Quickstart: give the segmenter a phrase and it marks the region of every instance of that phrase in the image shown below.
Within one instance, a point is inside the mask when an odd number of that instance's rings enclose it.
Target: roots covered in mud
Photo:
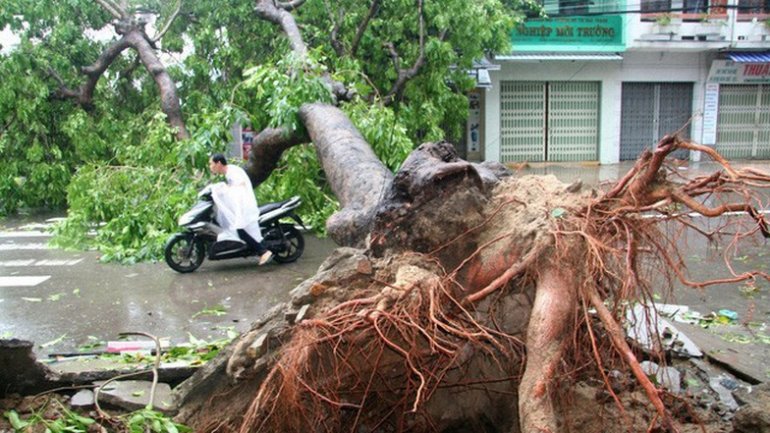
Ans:
[[[768,232],[754,200],[755,189],[768,185],[770,177],[761,173],[736,171],[711,150],[667,136],[654,151],[643,155],[629,174],[603,192],[582,190],[579,184],[566,185],[549,176],[501,177],[501,169],[459,161],[446,143],[424,144],[406,161],[377,210],[367,249],[349,252],[349,259],[333,261],[295,291],[295,304],[310,304],[308,317],[270,340],[271,348],[253,356],[252,375],[258,388],[245,413],[226,424],[243,432],[434,431],[565,432],[582,418],[566,409],[565,400],[582,380],[604,385],[608,412],[618,420],[609,431],[636,430],[637,417],[629,415],[627,399],[618,393],[608,372],[617,368],[629,371],[637,381],[636,390],[646,396],[647,427],[668,431],[686,431],[672,403],[641,369],[637,354],[626,340],[623,326],[627,307],[652,300],[651,274],[660,274],[697,288],[715,282],[688,280],[669,225],[694,228],[706,236],[717,236],[728,224],[709,234],[695,226],[691,214],[717,218],[726,212],[744,212],[740,225],[729,224],[743,236]],[[679,147],[704,151],[725,169],[698,179],[677,178],[664,167],[665,157]],[[723,282],[768,277],[762,272],[728,276]],[[248,338],[255,339],[266,330],[258,328]]]

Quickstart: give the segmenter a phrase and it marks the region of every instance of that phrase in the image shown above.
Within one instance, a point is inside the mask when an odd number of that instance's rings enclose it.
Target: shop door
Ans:
[[[500,162],[527,161],[537,162],[546,161],[582,161],[598,159],[599,101],[599,82],[501,82],[501,135]]]
[[[668,134],[676,132],[689,122],[692,115],[692,97],[693,85],[689,83],[622,83],[622,103],[620,147],[620,160],[635,160],[646,149],[652,149],[661,138]],[[675,157],[681,159],[689,159],[689,151],[681,150],[674,153]],[[690,138],[690,129],[688,125],[679,135],[683,138]]]
[[[716,150],[721,153],[724,157],[732,159],[770,159],[770,85],[720,85],[718,114]]]
[[[598,159],[599,125],[599,82],[555,82],[549,84],[549,96],[547,150],[547,161],[594,161]]]

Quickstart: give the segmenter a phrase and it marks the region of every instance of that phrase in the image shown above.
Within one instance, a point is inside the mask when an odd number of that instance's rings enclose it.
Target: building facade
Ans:
[[[528,20],[512,32],[512,53],[497,55],[483,73],[489,75],[489,85],[470,94],[471,106],[464,149],[469,160],[549,162],[594,161],[606,164],[635,159],[643,149],[652,147],[666,134],[677,132],[698,142],[713,146],[727,157],[735,159],[770,159],[770,0],[545,0],[543,5],[549,18]],[[700,156],[684,152],[675,156],[684,159],[698,160]]]

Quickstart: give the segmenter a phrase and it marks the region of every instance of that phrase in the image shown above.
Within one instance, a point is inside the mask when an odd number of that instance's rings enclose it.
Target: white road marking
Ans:
[[[83,258],[71,260],[40,260],[34,263],[34,266],[72,266],[76,264],[82,262]]]
[[[51,259],[41,260],[36,261],[35,259],[20,260],[16,260],[0,261],[0,267],[15,267],[38,266],[73,266],[83,261],[83,257],[78,259],[62,260],[55,260]]]
[[[41,243],[18,244],[12,243],[8,243],[4,244],[0,244],[0,251],[28,250],[46,250],[51,248],[47,244]]]
[[[0,277],[0,287],[24,287],[35,286],[51,278],[51,276],[22,276],[20,277]]]
[[[35,261],[34,259],[31,259],[27,260],[18,260],[4,261],[0,261],[0,267],[19,267],[28,266],[32,265]]]
[[[29,237],[52,237],[51,233],[35,230],[18,230],[16,231],[4,231],[0,232],[0,238],[6,238]]]

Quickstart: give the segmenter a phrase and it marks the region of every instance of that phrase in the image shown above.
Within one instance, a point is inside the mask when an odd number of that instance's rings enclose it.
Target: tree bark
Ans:
[[[177,130],[177,138],[181,140],[188,139],[190,136],[186,129],[178,96],[176,90],[176,84],[171,78],[166,69],[158,57],[147,36],[144,32],[138,29],[134,29],[124,36],[135,50],[136,49],[143,64],[155,81],[158,87],[161,99],[161,105],[162,111],[166,114],[168,123]]]
[[[334,106],[323,104],[306,104],[300,110],[300,116],[313,142],[331,188],[340,203],[341,209],[327,221],[327,229],[332,239],[340,245],[349,246],[362,246],[373,224],[374,214],[379,201],[392,181],[393,175],[383,163],[379,160],[363,137],[343,112]]]
[[[104,50],[92,65],[82,68],[82,73],[86,75],[86,82],[77,90],[70,89],[52,68],[47,71],[59,84],[58,94],[62,97],[75,99],[84,109],[90,109],[93,104],[93,93],[100,78],[120,54],[129,47],[136,50],[141,61],[156,83],[160,94],[162,110],[167,117],[167,121],[176,131],[177,138],[181,141],[190,137],[185,125],[175,83],[158,57],[153,44],[140,25],[133,22],[124,8],[120,8],[106,1],[99,1],[99,4],[119,20],[115,25],[116,32],[123,37]]]
[[[311,140],[305,134],[291,133],[287,129],[277,128],[267,128],[263,130],[254,138],[247,165],[245,170],[249,176],[252,183],[255,187],[267,179],[271,173],[277,166],[284,151],[296,145],[309,142]]]

